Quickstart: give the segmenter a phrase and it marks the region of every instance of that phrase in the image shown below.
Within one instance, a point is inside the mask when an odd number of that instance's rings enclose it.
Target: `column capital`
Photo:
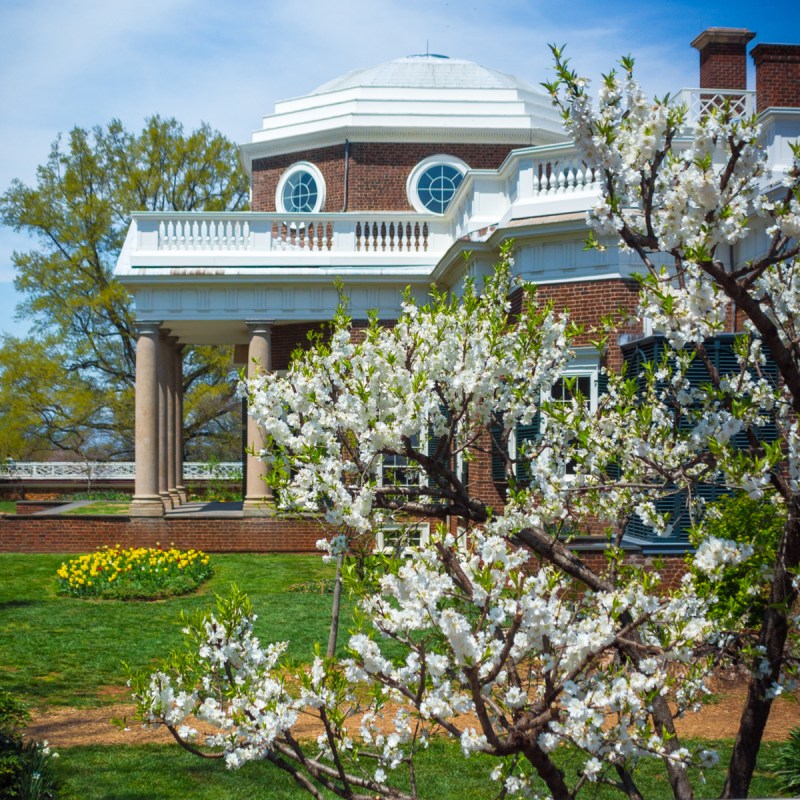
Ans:
[[[247,320],[245,321],[250,334],[265,333],[270,333],[275,323],[275,319],[269,319],[265,320]]]
[[[161,329],[162,321],[140,320],[135,320],[134,325],[135,331],[137,336],[155,336],[161,334]]]

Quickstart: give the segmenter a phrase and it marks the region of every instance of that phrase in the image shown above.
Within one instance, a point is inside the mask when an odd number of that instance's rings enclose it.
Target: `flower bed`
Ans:
[[[57,573],[59,594],[85,598],[135,599],[157,599],[192,592],[213,574],[213,569],[206,554],[198,550],[181,551],[173,547],[167,550],[160,548],[125,548],[105,546],[90,554],[80,556],[62,564]]]

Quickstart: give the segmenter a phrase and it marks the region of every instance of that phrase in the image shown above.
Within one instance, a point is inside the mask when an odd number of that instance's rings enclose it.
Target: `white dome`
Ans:
[[[273,113],[264,117],[261,129],[254,132],[251,144],[241,147],[245,166],[249,170],[252,159],[355,141],[384,141],[504,143],[517,147],[565,141],[561,118],[546,93],[513,76],[486,68],[469,60],[429,54],[404,57],[382,64],[350,72],[326,82],[309,94],[278,102]]]
[[[352,71],[326,82],[309,94],[316,95],[348,89],[369,87],[374,88],[470,89],[520,89],[527,92],[538,92],[531,85],[513,76],[486,68],[469,60],[434,54],[421,54],[408,56],[374,66]]]

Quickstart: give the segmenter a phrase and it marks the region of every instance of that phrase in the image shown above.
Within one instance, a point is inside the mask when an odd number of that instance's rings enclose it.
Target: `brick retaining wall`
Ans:
[[[117,516],[54,516],[0,515],[0,553],[87,553],[105,545],[131,547],[175,546],[181,549],[194,548],[213,553],[238,552],[274,553],[279,552],[302,553],[317,552],[316,542],[326,531],[311,519],[247,518],[152,519]],[[633,550],[626,555],[626,562],[653,571],[658,571],[667,587],[677,587],[685,571],[683,554],[671,554],[652,556]],[[607,566],[605,555],[596,542],[575,542],[572,547],[593,570],[601,573]]]
[[[0,552],[39,553],[86,553],[104,545],[130,547],[176,546],[182,549],[196,548],[209,552],[316,552],[315,542],[325,534],[319,523],[306,519],[247,518],[217,519],[206,518],[196,519],[131,518],[123,516],[91,516],[7,515],[0,518]]]

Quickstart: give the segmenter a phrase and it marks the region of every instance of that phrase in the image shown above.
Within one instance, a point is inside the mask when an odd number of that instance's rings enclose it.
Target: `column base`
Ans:
[[[272,497],[259,497],[257,498],[246,498],[243,503],[242,509],[244,517],[270,517],[274,515],[274,502]]]
[[[180,485],[176,487],[176,488],[181,504],[184,504],[188,502],[188,491],[184,486]]]
[[[166,512],[170,511],[174,508],[173,502],[173,498],[169,492],[159,492],[160,496]]]
[[[159,496],[134,497],[131,502],[130,513],[130,517],[164,517],[164,504]]]
[[[178,488],[174,488],[169,490],[169,495],[171,500],[172,508],[178,508],[183,502],[177,489]]]

